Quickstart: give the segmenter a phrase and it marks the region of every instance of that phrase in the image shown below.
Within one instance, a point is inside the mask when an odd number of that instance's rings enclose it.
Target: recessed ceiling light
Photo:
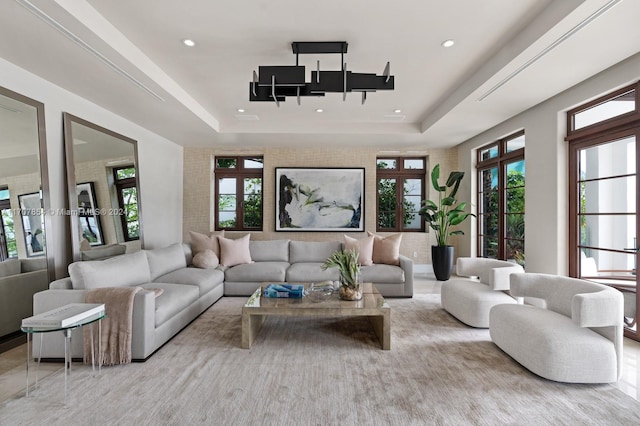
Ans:
[[[237,112],[242,113],[246,112],[244,111],[246,110],[242,108],[238,108],[237,111]]]
[[[395,109],[393,112],[397,114],[402,112],[402,110],[400,109]]]
[[[444,41],[440,44],[444,47],[452,47],[455,43],[455,41],[450,39]]]
[[[195,42],[193,40],[189,39],[185,39],[182,41],[185,46],[191,47],[195,46]]]
[[[323,109],[319,109],[321,108],[317,109],[316,108],[316,112],[321,113],[323,112]]]

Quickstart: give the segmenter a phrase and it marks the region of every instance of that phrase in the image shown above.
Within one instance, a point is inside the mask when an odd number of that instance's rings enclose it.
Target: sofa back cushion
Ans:
[[[251,259],[255,262],[289,262],[289,240],[272,240],[268,241],[250,241],[250,246],[249,244]]]
[[[134,253],[117,256],[104,260],[74,262],[70,264],[68,269],[72,283],[73,289],[89,289],[105,287],[131,286],[144,284],[150,282],[150,276],[149,265],[146,255],[142,250]]]
[[[148,260],[149,265],[150,277],[152,281],[161,276],[187,266],[185,254],[183,247],[181,243],[176,243],[166,247],[149,250],[144,250]]]
[[[24,273],[37,271],[47,269],[47,261],[46,257],[38,257],[31,259],[23,259],[19,262],[21,262],[21,272]]]
[[[311,262],[324,262],[334,252],[342,249],[342,243],[338,241],[321,242],[291,241],[289,245],[290,253],[289,260],[290,258],[290,263]]]
[[[126,245],[122,244],[112,244],[107,246],[92,248],[85,250],[81,251],[81,260],[85,261],[88,260],[102,260],[111,257],[119,255],[125,254],[126,250]]]
[[[0,262],[0,278],[20,274],[21,272],[21,261],[18,259],[9,259],[4,261]]]

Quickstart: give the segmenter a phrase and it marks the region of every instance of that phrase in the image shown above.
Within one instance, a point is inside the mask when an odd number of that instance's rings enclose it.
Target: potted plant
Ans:
[[[455,197],[465,172],[455,171],[450,173],[445,185],[440,185],[439,181],[440,173],[440,165],[436,164],[431,173],[431,180],[433,187],[438,194],[438,202],[427,200],[422,202],[423,206],[419,213],[435,232],[437,245],[432,245],[432,262],[436,278],[441,281],[448,280],[453,269],[454,247],[448,244],[449,236],[465,234],[460,230],[454,230],[455,227],[474,214],[464,211],[467,203],[463,202],[458,203]]]
[[[360,300],[362,297],[362,287],[360,277],[360,267],[357,262],[358,258],[358,251],[352,249],[350,250],[339,250],[334,252],[330,257],[326,259],[321,268],[325,270],[331,267],[337,267],[340,273],[340,278],[339,295],[341,299],[348,300]]]

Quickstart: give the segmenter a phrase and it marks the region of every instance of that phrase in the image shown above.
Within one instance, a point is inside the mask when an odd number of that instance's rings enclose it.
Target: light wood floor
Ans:
[[[26,345],[22,345],[0,354],[0,402],[24,391],[26,380]],[[624,338],[624,357],[623,376],[614,386],[640,402],[640,343],[627,338]],[[440,282],[436,281],[432,274],[416,274],[414,281],[414,292],[418,294],[425,294],[440,293]],[[57,380],[63,373],[63,363],[41,363],[39,369],[38,380]],[[34,375],[30,374],[33,384]]]

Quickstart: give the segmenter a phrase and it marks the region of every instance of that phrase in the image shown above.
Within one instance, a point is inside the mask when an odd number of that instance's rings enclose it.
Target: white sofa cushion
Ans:
[[[290,264],[286,262],[258,262],[254,263],[237,265],[225,271],[225,280],[229,282],[263,282],[268,281],[281,282],[285,280],[286,271]]]
[[[334,281],[339,280],[340,276],[338,268],[329,268],[325,270],[322,269],[322,263],[316,262],[304,262],[300,263],[292,263],[286,272],[286,282],[319,282],[327,280]]]
[[[187,266],[185,255],[182,244],[176,243],[166,247],[149,250],[144,250],[148,260],[150,275],[152,281],[157,279],[158,277]]]
[[[150,272],[146,254],[142,250],[134,253],[121,255],[104,260],[77,262],[70,264],[68,269],[72,283],[73,289],[89,289],[105,287],[130,286],[144,284],[150,282]]]
[[[155,282],[198,286],[200,296],[203,296],[217,287],[223,284],[224,278],[224,272],[217,270],[205,269],[201,269],[193,267],[189,267],[185,268],[182,268],[159,277]]]
[[[166,283],[161,283],[155,282],[142,285],[140,286],[147,290],[163,289],[163,293],[155,298],[155,327],[157,328],[168,320],[172,319],[191,305],[198,300],[200,293],[198,286]]]
[[[362,278],[363,282],[382,283],[393,283],[404,284],[405,280],[405,274],[403,269],[398,266],[382,264],[374,264],[370,266],[362,267]]]

